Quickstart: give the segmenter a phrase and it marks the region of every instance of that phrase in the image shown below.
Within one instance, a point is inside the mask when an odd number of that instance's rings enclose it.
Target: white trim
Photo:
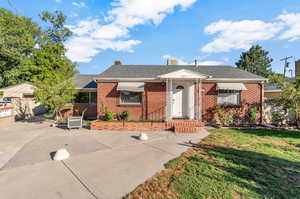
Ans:
[[[265,81],[269,80],[264,78],[260,79],[252,79],[250,78],[248,79],[244,78],[246,79],[236,78],[210,78],[203,81],[221,81],[228,82],[237,81],[241,82],[248,81],[252,81],[259,82]]]
[[[180,70],[174,71],[169,73],[157,76],[158,78],[163,79],[184,79],[182,80],[189,79],[187,80],[196,79],[205,79],[209,78],[209,76],[196,72],[190,70],[182,69]]]
[[[272,90],[264,90],[265,93],[280,92],[283,92],[281,91],[283,90],[279,89],[274,90],[276,89]]]
[[[114,80],[115,81],[126,81],[130,82],[139,81],[146,81],[157,80],[157,78],[97,78],[93,80],[97,82],[99,80],[110,81]]]
[[[97,88],[75,88],[76,90],[89,92],[92,91],[97,91]]]
[[[98,78],[93,80],[97,81],[98,80],[105,82],[117,82],[121,81],[136,82],[140,81],[149,82],[166,82],[162,80],[164,79],[154,78]],[[266,79],[252,79],[228,78],[212,78],[208,77],[210,78],[204,79],[203,78],[202,82],[260,82],[258,83],[269,81]],[[200,78],[194,78],[195,80]],[[188,80],[186,79],[181,79],[184,80]],[[76,88],[79,89],[83,89],[81,88]],[[97,88],[93,88],[91,89],[95,89]]]

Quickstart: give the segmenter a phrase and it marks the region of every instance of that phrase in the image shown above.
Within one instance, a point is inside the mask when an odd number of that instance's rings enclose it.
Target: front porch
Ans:
[[[174,120],[194,120],[202,123],[202,80],[209,78],[208,76],[197,73],[184,69],[160,76],[158,77],[166,82],[166,98],[165,121],[168,122]]]

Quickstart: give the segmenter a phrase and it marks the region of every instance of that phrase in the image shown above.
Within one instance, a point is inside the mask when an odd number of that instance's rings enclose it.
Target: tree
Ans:
[[[38,78],[34,80],[37,87],[35,91],[36,100],[44,105],[49,107],[50,111],[54,113],[57,119],[61,116],[60,111],[65,105],[73,100],[75,96],[75,88],[73,80],[74,75],[76,72],[76,65],[71,62],[65,55],[66,51],[63,42],[67,40],[67,38],[71,36],[71,31],[67,28],[64,25],[66,18],[61,12],[57,11],[55,13],[43,12],[41,16],[43,21],[50,25],[42,34],[39,44],[39,49],[32,57],[34,63],[33,65],[39,69],[43,67],[46,71],[39,71]]]
[[[298,128],[300,127],[300,81],[299,79],[295,79],[297,80],[285,83],[284,84],[283,89],[281,94],[280,97],[279,101],[283,108],[283,109],[287,111],[292,110],[295,112],[295,117]]]
[[[269,53],[268,51],[263,50],[261,46],[257,45],[255,45],[250,48],[247,52],[243,52],[238,62],[236,62],[236,66],[240,69],[262,76],[267,78],[270,74],[272,74],[271,68],[271,64],[274,60],[272,58],[268,57]]]
[[[32,79],[32,75],[30,71],[26,71],[26,65],[30,64],[30,57],[35,50],[37,44],[38,38],[41,32],[39,26],[30,19],[22,16],[16,15],[6,9],[0,8],[0,87],[4,87],[26,81],[30,81]]]

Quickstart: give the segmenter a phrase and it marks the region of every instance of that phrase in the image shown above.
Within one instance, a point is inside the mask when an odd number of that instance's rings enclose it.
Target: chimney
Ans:
[[[295,75],[296,77],[300,77],[300,60],[299,60],[295,62]]]
[[[114,65],[122,65],[121,61],[117,60],[114,62]]]
[[[178,65],[178,60],[176,59],[171,58],[167,59],[167,65]]]

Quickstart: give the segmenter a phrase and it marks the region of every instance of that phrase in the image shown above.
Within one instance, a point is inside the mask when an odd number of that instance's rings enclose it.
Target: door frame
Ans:
[[[172,106],[172,118],[184,118],[184,100],[184,95],[186,87],[184,83],[185,82],[174,82],[173,89]],[[180,110],[178,111],[174,111],[176,110],[175,105],[176,101],[175,103],[176,98],[174,98],[178,95],[176,95],[179,91],[180,93],[180,99],[177,100],[180,100],[179,104],[180,106]],[[183,87],[183,89],[178,89],[179,86]]]

